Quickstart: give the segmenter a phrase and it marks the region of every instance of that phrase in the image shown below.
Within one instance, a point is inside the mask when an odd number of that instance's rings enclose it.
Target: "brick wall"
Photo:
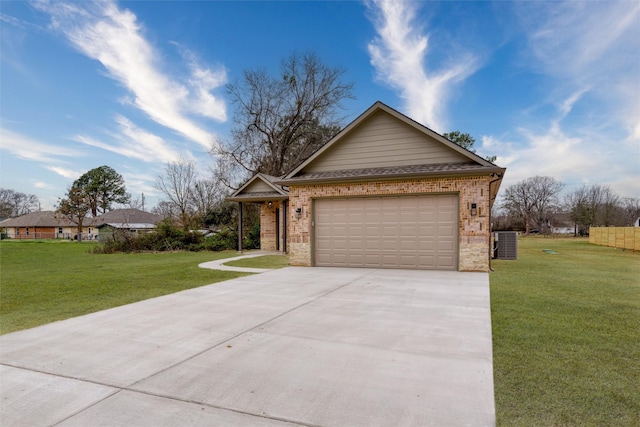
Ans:
[[[279,248],[283,248],[282,241],[282,202],[278,201],[272,202],[272,207],[269,207],[267,202],[261,204],[260,209],[260,249],[266,251],[277,251],[276,239],[279,239]],[[280,219],[280,236],[276,236],[277,227],[276,226],[276,209],[279,209]]]
[[[330,184],[299,186],[291,186],[289,197],[290,203],[288,227],[290,256],[290,265],[308,266],[312,265],[311,228],[312,200],[317,198],[359,196],[454,193],[459,195],[459,271],[489,271],[489,246],[490,242],[489,221],[489,177],[462,177],[460,178],[418,179],[395,181],[380,181],[345,184]],[[471,215],[471,203],[477,203],[477,215]],[[296,213],[297,207],[302,209],[299,219]]]

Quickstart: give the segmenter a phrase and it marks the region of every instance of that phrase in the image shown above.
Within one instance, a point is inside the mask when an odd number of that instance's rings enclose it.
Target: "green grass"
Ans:
[[[228,262],[223,265],[241,267],[260,268],[271,268],[273,269],[285,267],[289,265],[289,260],[288,256],[282,255],[267,255],[253,258],[247,258]]]
[[[493,327],[494,369],[497,422],[499,426],[640,426],[640,254],[590,244],[584,239],[522,238],[519,242],[519,259],[515,261],[497,260],[492,263],[495,270],[491,275],[491,302]],[[545,253],[548,248],[558,254]]]
[[[88,253],[95,243],[32,241],[1,241],[0,246],[0,334],[33,327],[43,324],[208,284],[246,275],[242,273],[202,269],[198,267],[198,263],[234,256],[237,252],[184,252],[99,255]]]

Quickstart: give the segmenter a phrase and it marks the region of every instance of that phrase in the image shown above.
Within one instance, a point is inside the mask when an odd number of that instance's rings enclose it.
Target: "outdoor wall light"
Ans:
[[[477,214],[477,204],[472,202],[470,211],[472,216],[478,215]]]
[[[302,214],[302,208],[296,208],[295,213],[296,218],[301,218]]]
[[[274,202],[270,201],[267,203],[269,209],[271,209],[273,207],[273,203]]]

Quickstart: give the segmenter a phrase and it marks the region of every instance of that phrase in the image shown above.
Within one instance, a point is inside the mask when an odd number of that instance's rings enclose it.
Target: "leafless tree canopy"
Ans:
[[[195,162],[184,159],[179,159],[178,161],[167,163],[165,166],[164,174],[157,177],[155,184],[155,188],[160,191],[167,197],[169,202],[175,206],[178,212],[179,219],[184,228],[188,229],[192,212],[191,199],[191,193],[197,179],[197,170]]]
[[[161,201],[155,211],[167,218],[177,218],[185,229],[201,226],[204,219],[217,204],[222,202],[225,192],[221,185],[218,181],[203,179],[198,179],[199,174],[195,162],[181,159],[180,160],[166,164],[164,174],[157,177],[155,187],[165,195],[168,200]]]
[[[245,72],[243,81],[228,85],[227,91],[235,107],[234,127],[229,141],[218,141],[219,146],[212,149],[212,154],[218,158],[218,177],[231,186],[230,174],[237,179],[244,179],[257,172],[280,176],[302,161],[339,131],[341,118],[337,115],[343,100],[352,98],[353,83],[341,82],[345,70],[324,66],[315,54],[294,55],[283,61],[280,76],[271,76],[264,70],[250,70]]]
[[[29,195],[9,189],[0,188],[0,218],[15,217],[38,211],[40,208],[39,198],[34,194]]]
[[[166,200],[162,200],[154,207],[151,210],[152,213],[162,216],[166,220],[172,220],[178,217],[178,212],[174,204]]]
[[[640,200],[632,198],[621,198],[607,186],[595,184],[593,185],[586,185],[565,196],[565,208],[574,224],[577,232],[581,234],[587,234],[590,226],[631,226],[640,215]]]
[[[529,234],[534,225],[543,230],[549,218],[559,206],[558,196],[564,184],[551,177],[533,176],[508,187],[505,192],[503,207],[509,214],[522,219],[525,226],[525,234]]]

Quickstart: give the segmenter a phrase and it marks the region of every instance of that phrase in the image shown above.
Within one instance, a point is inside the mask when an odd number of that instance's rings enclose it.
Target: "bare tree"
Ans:
[[[625,219],[625,225],[632,226],[640,217],[640,199],[636,198],[623,198],[623,204]]]
[[[525,226],[525,234],[529,234],[534,225],[544,230],[548,227],[550,220],[554,213],[558,205],[558,195],[562,188],[563,184],[551,177],[533,176],[508,187],[505,192],[503,207],[509,214],[522,219]]]
[[[575,225],[576,232],[580,234],[587,234],[590,226],[610,226],[614,225],[621,226],[629,224],[634,220],[629,221],[629,216],[633,216],[633,199],[623,200],[607,186],[596,184],[587,186],[586,185],[568,194],[565,198],[566,209]]]
[[[145,206],[146,200],[143,192],[140,197],[131,197],[127,205],[129,208],[136,209],[144,211],[145,210]]]
[[[191,201],[197,218],[201,226],[205,221],[205,219],[211,210],[213,210],[218,203],[222,201],[222,197],[224,193],[219,182],[214,180],[198,180],[195,183],[191,193]]]
[[[160,201],[157,206],[151,209],[151,213],[162,216],[166,220],[171,220],[171,222],[178,218],[178,211],[175,205],[168,201]]]
[[[340,130],[340,119],[337,114],[343,100],[352,98],[353,83],[345,83],[341,81],[345,71],[339,68],[331,68],[321,63],[315,53],[300,55],[292,55],[282,63],[280,76],[271,76],[264,70],[254,70],[244,71],[244,80],[227,86],[227,92],[236,108],[233,127],[230,141],[218,141],[218,147],[212,148],[212,154],[218,158],[217,178],[232,187],[229,176],[244,178],[248,175],[258,172],[279,176],[305,159]]]
[[[597,210],[596,223],[603,226],[610,226],[619,225],[622,208],[621,207],[621,200],[619,196],[611,190],[610,186],[604,186],[594,185],[592,188],[594,192],[598,192],[598,198],[600,202]]]
[[[181,158],[177,161],[165,164],[164,174],[157,177],[155,184],[155,188],[165,194],[171,203],[177,208],[178,212],[179,220],[185,230],[188,230],[191,223],[191,216],[193,212],[192,203],[192,190],[195,185],[197,177],[197,168],[195,162]]]
[[[40,203],[38,197],[32,194],[29,195],[9,189],[0,188],[0,218],[15,217],[38,211],[40,210]]]
[[[574,235],[583,235],[588,232],[588,228],[593,222],[595,215],[589,208],[589,192],[586,186],[584,186],[566,195],[565,196],[565,208],[569,215],[569,217],[574,224]]]

